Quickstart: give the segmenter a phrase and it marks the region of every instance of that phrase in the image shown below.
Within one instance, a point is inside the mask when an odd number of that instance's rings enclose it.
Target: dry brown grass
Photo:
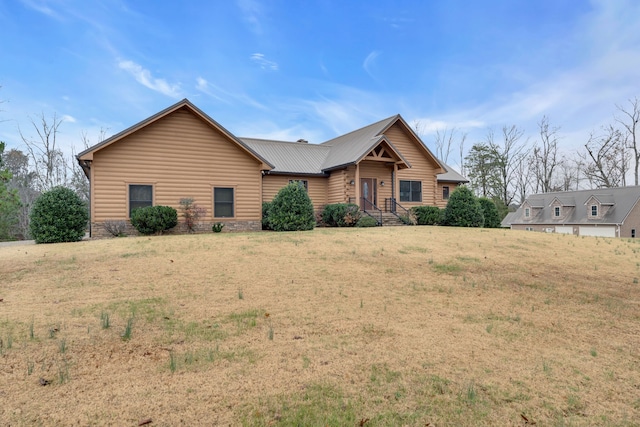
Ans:
[[[637,425],[640,415],[640,241],[586,238],[512,231],[421,227],[364,229],[324,229],[302,233],[217,234],[115,239],[68,244],[0,247],[0,361],[0,425],[135,425],[150,418],[155,425],[462,425]],[[121,337],[130,318],[133,322],[129,341]]]

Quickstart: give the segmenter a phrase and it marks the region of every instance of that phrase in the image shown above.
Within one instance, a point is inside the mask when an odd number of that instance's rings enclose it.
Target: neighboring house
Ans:
[[[437,159],[402,118],[397,115],[320,144],[310,144],[303,140],[292,142],[236,137],[186,99],[76,155],[78,160],[90,182],[91,234],[97,236],[106,234],[102,225],[105,221],[128,220],[134,208],[155,205],[167,205],[179,209],[179,199],[188,197],[207,210],[202,226],[210,229],[210,223],[225,222],[225,230],[261,230],[262,201],[271,201],[280,189],[291,181],[298,181],[305,186],[317,212],[330,203],[356,203],[369,212],[395,212],[418,205],[445,206],[449,195],[457,186],[468,181]]]
[[[640,231],[640,186],[632,187],[609,188],[538,194],[529,196],[517,211],[503,220],[503,226],[509,226],[513,229],[571,234],[584,236],[627,237],[635,238],[637,231]]]

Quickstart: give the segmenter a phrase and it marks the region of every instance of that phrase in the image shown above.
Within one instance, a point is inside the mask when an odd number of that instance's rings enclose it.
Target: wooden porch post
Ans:
[[[360,180],[359,163],[356,164],[355,175],[355,196],[356,200],[355,202],[359,207],[360,205],[360,196],[361,198],[360,191]]]

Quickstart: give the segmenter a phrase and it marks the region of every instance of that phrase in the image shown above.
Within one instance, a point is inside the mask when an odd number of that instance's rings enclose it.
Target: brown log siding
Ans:
[[[396,179],[396,189],[398,189],[397,199],[403,206],[408,207],[423,205],[437,205],[436,192],[436,174],[441,172],[438,166],[429,159],[425,151],[418,146],[419,142],[409,135],[405,129],[400,125],[396,123],[384,133],[396,148],[411,165],[411,168],[402,169],[398,171]],[[399,180],[413,180],[422,181],[422,203],[401,202],[399,195]]]
[[[233,187],[235,191],[234,221],[261,220],[261,179],[260,164],[252,158],[234,142],[185,109],[181,109],[143,128],[119,141],[96,152],[92,164],[92,213],[94,222],[101,222],[108,219],[128,219],[128,184],[153,184],[153,205],[169,205],[177,209],[181,198],[190,197],[207,210],[205,221],[213,221],[213,187]]]
[[[308,193],[314,205],[314,210],[319,211],[327,204],[327,193],[328,181],[326,177],[277,175],[264,175],[262,182],[263,187],[262,196],[262,200],[266,202],[272,201],[279,190],[288,184],[290,180],[306,180],[308,183]]]

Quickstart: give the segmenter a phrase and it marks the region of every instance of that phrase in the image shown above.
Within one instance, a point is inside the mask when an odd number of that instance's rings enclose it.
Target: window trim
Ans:
[[[525,207],[524,212],[525,219],[526,218],[530,218],[531,216],[531,208],[527,207]]]
[[[399,180],[399,196],[400,202],[415,203],[422,203],[423,197],[423,190],[422,181],[420,180]],[[403,197],[403,193],[401,190],[403,181],[404,182],[409,182],[409,189],[410,187],[409,194],[409,200],[404,200]],[[419,183],[420,185],[420,195],[419,200],[413,200],[412,196],[414,192],[415,191],[411,188],[413,183]]]
[[[447,184],[445,187],[443,184],[442,189],[442,196],[443,200],[448,200],[450,196],[450,188]],[[446,192],[446,196],[445,194]]]
[[[598,217],[598,215],[599,209],[597,204],[593,204],[591,205],[591,209],[590,216],[593,217]],[[595,209],[595,213],[594,215],[594,211]]]
[[[236,218],[237,212],[236,213],[237,205],[236,193],[237,191],[236,186],[230,185],[224,185],[213,185],[211,190],[212,200],[212,217],[214,220],[217,219],[227,220]],[[216,196],[215,198],[216,189],[231,189],[233,193],[232,196],[232,200],[231,204],[232,208],[232,216],[216,216]],[[228,202],[219,202],[222,203],[230,203]]]
[[[155,185],[151,183],[147,183],[128,182],[126,183],[127,199],[127,218],[131,218],[132,209],[131,206],[131,186],[138,186],[151,187],[151,197],[150,206],[154,206],[155,200]],[[141,202],[141,200],[136,200],[136,202]],[[146,206],[138,206],[141,207],[148,207]]]
[[[560,206],[555,206],[554,209],[554,218],[559,218],[561,215],[562,211]]]

